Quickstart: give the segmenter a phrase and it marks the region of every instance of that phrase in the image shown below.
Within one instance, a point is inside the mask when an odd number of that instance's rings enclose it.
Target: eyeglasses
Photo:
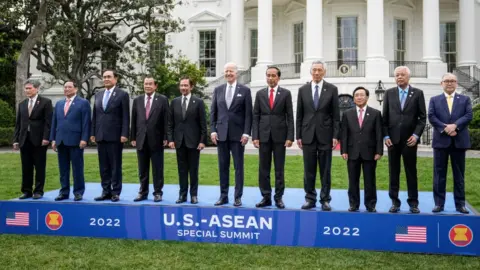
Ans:
[[[452,84],[457,82],[457,80],[444,80],[443,82],[447,84],[450,84],[448,83]]]

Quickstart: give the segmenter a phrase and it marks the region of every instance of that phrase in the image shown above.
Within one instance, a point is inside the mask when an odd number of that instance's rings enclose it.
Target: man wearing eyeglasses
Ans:
[[[469,212],[465,207],[465,191],[464,187],[465,167],[465,157],[466,149],[471,148],[468,125],[472,118],[472,105],[469,97],[456,92],[457,85],[457,78],[454,74],[446,73],[442,78],[443,93],[430,99],[428,118],[434,129],[433,134],[432,146],[434,150],[434,170],[433,189],[435,205],[432,211],[435,213],[442,212],[444,208],[446,189],[446,178],[448,166],[448,160],[450,156],[454,182],[454,199],[457,212],[468,214]]]

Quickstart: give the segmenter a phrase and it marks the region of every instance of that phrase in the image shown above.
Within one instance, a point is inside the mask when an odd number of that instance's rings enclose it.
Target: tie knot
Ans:
[[[359,111],[362,112],[365,110],[362,108],[360,108]]]
[[[270,92],[273,93],[274,91],[273,87],[272,89],[271,87]]]
[[[319,86],[320,85],[315,85],[315,89],[318,90]]]
[[[147,99],[150,100],[151,98],[151,94],[149,95],[147,95]]]
[[[450,99],[453,98],[453,95],[448,95],[449,100]]]

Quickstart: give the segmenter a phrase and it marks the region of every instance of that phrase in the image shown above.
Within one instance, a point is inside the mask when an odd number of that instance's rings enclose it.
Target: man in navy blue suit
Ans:
[[[227,83],[215,88],[213,93],[211,109],[211,138],[213,143],[217,145],[219,168],[221,194],[219,199],[215,204],[216,206],[228,203],[229,178],[230,160],[230,152],[232,153],[235,171],[235,196],[234,206],[238,207],[242,205],[241,198],[243,193],[244,175],[244,147],[248,141],[251,132],[252,120],[252,100],[250,88],[237,83],[237,73],[238,69],[236,63],[227,63],[224,67],[224,73]]]
[[[442,78],[441,84],[445,92],[430,99],[428,115],[429,120],[433,127],[433,137],[432,146],[434,150],[434,174],[433,189],[435,205],[432,212],[436,213],[444,210],[444,206],[446,189],[446,179],[448,164],[448,158],[450,157],[454,181],[454,198],[456,210],[461,213],[468,214],[469,212],[465,207],[465,193],[464,186],[466,149],[471,148],[468,125],[472,118],[472,107],[470,98],[462,94],[456,93],[457,83],[457,78],[454,74],[446,73]]]
[[[54,151],[58,152],[58,161],[60,169],[60,178],[61,188],[59,194],[55,199],[57,201],[68,199],[70,194],[70,163],[73,170],[74,190],[73,188],[74,201],[78,201],[82,200],[85,188],[84,179],[84,149],[87,145],[88,137],[89,139],[91,124],[91,110],[89,102],[85,99],[77,96],[77,87],[73,81],[67,81],[64,85],[64,90],[65,100],[58,101],[55,106],[54,113],[52,117],[52,126],[50,136],[50,141],[52,141],[52,147]]]
[[[105,90],[96,93],[93,109],[91,141],[97,143],[102,187],[103,190],[101,195],[95,198],[96,201],[102,201],[110,198],[113,203],[119,201],[122,188],[122,160],[123,144],[128,141],[130,116],[129,109],[129,104],[130,100],[127,92],[116,86],[118,77],[115,71],[111,70],[106,70],[103,74],[103,79]]]

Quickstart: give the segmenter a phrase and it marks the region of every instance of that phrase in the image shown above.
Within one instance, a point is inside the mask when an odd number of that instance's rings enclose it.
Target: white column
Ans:
[[[367,0],[367,45],[366,68],[366,77],[373,78],[379,78],[388,77],[388,62],[385,58],[384,47],[384,0]]]
[[[305,54],[304,61],[301,67],[301,75],[302,79],[310,79],[310,73],[311,63],[316,60],[323,60],[323,1],[315,0],[306,0],[306,30],[304,36],[305,44]]]
[[[258,55],[257,66],[263,66],[268,65],[273,63],[273,44],[272,37],[273,33],[272,10],[272,0],[262,0],[258,2]]]
[[[475,5],[476,5],[475,1],[465,0],[459,0],[459,24],[457,28],[459,32],[460,39],[458,43],[458,66],[465,66],[476,65],[476,58],[475,51],[476,53],[475,42],[476,40],[475,35],[476,31],[475,26]]]
[[[440,79],[447,70],[447,65],[441,61],[440,52],[440,18],[439,0],[424,0],[423,3],[423,61],[427,62],[427,77],[430,79]]]
[[[244,29],[244,0],[231,0],[231,11],[230,34],[231,35],[230,42],[230,61],[236,63],[239,69],[243,69],[244,65],[243,64],[243,53],[244,49],[243,45]]]

